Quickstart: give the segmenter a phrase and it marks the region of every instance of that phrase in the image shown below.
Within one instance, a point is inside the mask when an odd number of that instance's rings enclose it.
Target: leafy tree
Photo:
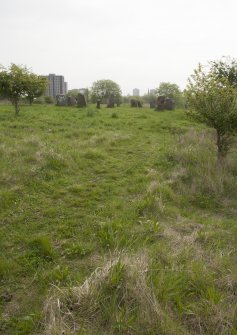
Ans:
[[[29,73],[28,76],[29,77],[25,80],[27,81],[26,96],[31,106],[32,102],[33,104],[34,98],[36,98],[42,96],[45,91],[47,87],[47,79],[41,76],[39,76],[33,73]]]
[[[145,103],[150,103],[152,101],[156,100],[157,98],[156,94],[144,94],[142,98]]]
[[[2,68],[1,67],[0,76],[0,95],[4,98],[5,98],[9,99],[14,106],[16,115],[18,115],[20,110],[19,105],[20,99],[25,96],[26,96],[27,92],[27,80],[29,75],[29,71],[24,67],[18,66],[14,64],[12,64],[8,69]]]
[[[90,92],[88,88],[84,88],[86,89],[74,89],[68,90],[67,96],[72,97],[76,99],[78,98],[78,94],[80,93],[84,95],[86,100],[87,105],[90,101]]]
[[[72,97],[76,98],[80,90],[78,89],[71,89],[70,91],[69,89],[67,95]]]
[[[215,75],[219,78],[227,78],[231,86],[237,87],[237,60],[229,57],[222,57],[222,59],[210,62],[211,68],[211,69]]]
[[[178,85],[174,83],[166,82],[161,82],[159,86],[155,91],[158,96],[163,96],[168,97],[174,100],[177,107],[184,107],[184,98],[182,93]]]
[[[168,97],[174,99],[175,99],[176,96],[180,94],[181,91],[180,90],[177,84],[175,84],[167,82],[161,82],[159,86],[156,90],[156,94],[162,96]]]
[[[129,104],[130,102],[131,96],[129,95],[125,96],[123,96],[122,99],[122,103],[125,104]]]
[[[222,160],[226,155],[231,145],[235,133],[237,129],[237,113],[236,88],[231,84],[227,77],[218,75],[212,65],[208,70],[200,65],[194,72],[189,79],[186,92],[188,109],[187,114],[197,121],[204,123],[210,127],[214,128],[216,132],[218,155],[219,160]]]
[[[121,90],[118,84],[111,80],[100,80],[95,82],[94,82],[91,89],[91,98],[92,102],[94,102],[99,99],[102,101],[100,102],[106,102],[110,95],[113,95],[115,99],[115,101],[120,101],[121,97]]]
[[[41,95],[46,87],[46,83],[45,79],[41,78],[38,76],[30,72],[27,68],[22,66],[18,66],[14,64],[10,64],[12,65],[7,69],[2,67],[0,70],[0,95],[4,98],[9,99],[14,106],[16,115],[18,115],[20,110],[19,105],[20,100],[25,97],[29,99],[30,103],[32,102],[34,97]]]

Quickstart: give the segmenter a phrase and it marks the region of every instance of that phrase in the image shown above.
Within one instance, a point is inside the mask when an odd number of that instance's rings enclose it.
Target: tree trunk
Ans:
[[[17,101],[15,101],[15,115],[18,116],[19,114],[20,109],[19,106],[19,102]]]

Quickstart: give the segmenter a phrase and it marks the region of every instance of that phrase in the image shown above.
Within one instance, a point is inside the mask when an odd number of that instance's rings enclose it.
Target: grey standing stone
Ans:
[[[61,95],[56,95],[56,105],[59,106],[66,106],[67,104],[67,99],[66,95],[59,94]]]
[[[114,108],[115,104],[115,102],[114,95],[110,95],[108,99],[107,108]]]
[[[82,93],[78,93],[77,100],[77,105],[79,108],[83,108],[87,106],[85,97]]]

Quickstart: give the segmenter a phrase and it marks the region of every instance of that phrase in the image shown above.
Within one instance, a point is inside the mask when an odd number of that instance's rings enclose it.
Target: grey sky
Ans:
[[[0,0],[0,29],[1,35],[0,64],[7,66],[13,63],[26,65],[38,74],[54,73],[64,75],[70,88],[90,87],[93,81],[101,79],[111,79],[120,84],[124,94],[130,93],[134,87],[139,87],[142,93],[146,93],[147,89],[157,87],[161,81],[170,81],[178,84],[181,88],[185,87],[187,78],[199,62],[205,63],[209,60],[219,59],[222,55],[237,56],[237,0],[231,0],[137,0],[48,0]]]

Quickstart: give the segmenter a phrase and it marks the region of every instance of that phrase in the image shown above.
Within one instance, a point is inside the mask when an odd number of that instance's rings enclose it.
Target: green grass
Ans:
[[[212,131],[187,119],[183,111],[165,112],[155,112],[149,108],[135,109],[125,106],[113,109],[102,108],[99,112],[93,106],[83,109],[39,105],[41,106],[22,106],[19,117],[15,118],[12,106],[0,106],[0,314],[0,334],[9,335],[43,334],[45,330],[47,335],[60,334],[63,328],[54,333],[48,330],[48,312],[44,310],[45,303],[51,299],[61,299],[71,304],[79,296],[71,294],[70,288],[82,285],[98,267],[106,270],[106,264],[120,255],[122,259],[112,267],[108,275],[99,279],[101,283],[84,302],[83,309],[69,311],[82,326],[74,332],[64,334],[164,334],[206,334],[237,335],[236,308],[237,281],[236,260],[237,227],[236,210],[237,186],[237,152],[230,153],[224,166],[216,164],[215,141]],[[63,287],[69,290],[61,297]],[[92,313],[91,319],[87,319],[87,313]]]

